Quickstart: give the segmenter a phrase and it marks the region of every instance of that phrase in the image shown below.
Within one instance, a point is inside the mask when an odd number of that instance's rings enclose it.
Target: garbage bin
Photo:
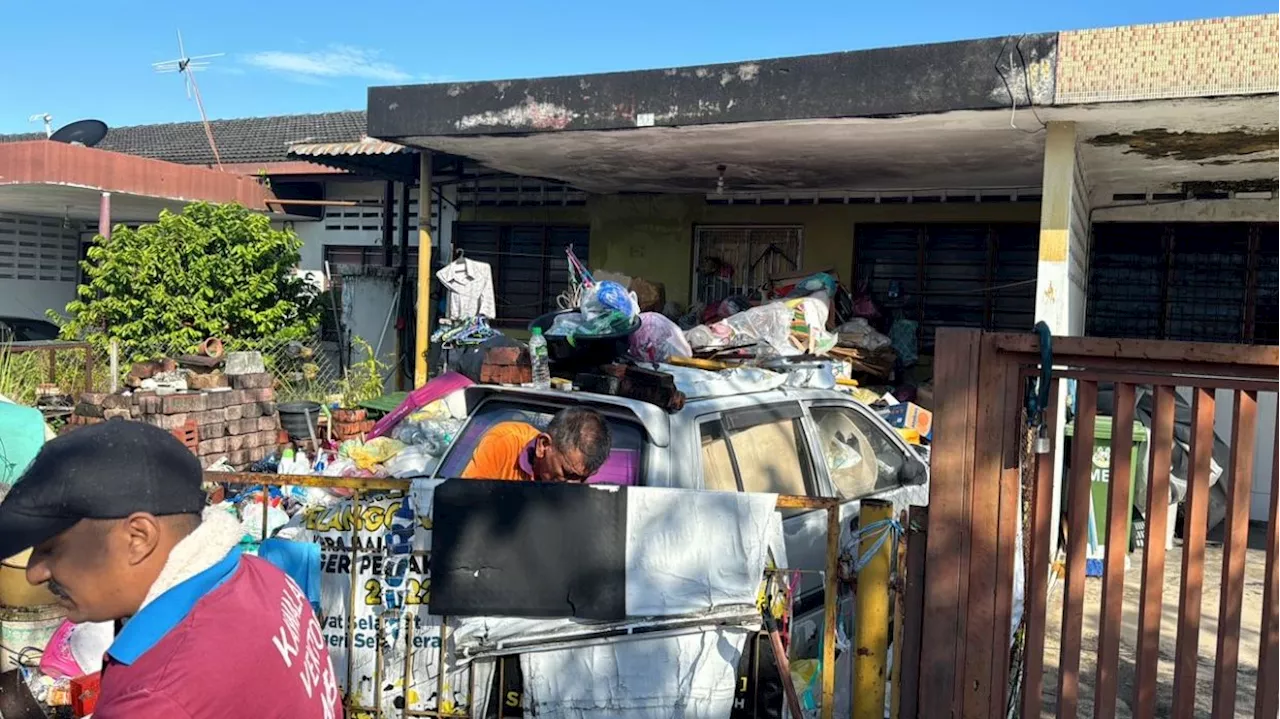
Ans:
[[[1090,472],[1090,490],[1092,498],[1094,528],[1099,548],[1104,548],[1109,504],[1108,500],[1111,465],[1111,443],[1113,428],[1112,417],[1098,416],[1095,421],[1094,442]],[[1141,457],[1146,445],[1148,434],[1146,427],[1139,422],[1134,422],[1130,474],[1128,478],[1130,503],[1134,502],[1137,476],[1141,466]],[[1125,516],[1127,549],[1133,547],[1132,508]],[[1066,424],[1065,433],[1066,437],[1074,437],[1074,422]]]

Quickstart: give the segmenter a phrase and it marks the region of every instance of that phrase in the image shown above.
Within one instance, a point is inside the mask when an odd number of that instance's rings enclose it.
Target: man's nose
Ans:
[[[52,575],[46,563],[42,560],[29,561],[26,570],[26,579],[32,585],[40,585],[49,581]]]

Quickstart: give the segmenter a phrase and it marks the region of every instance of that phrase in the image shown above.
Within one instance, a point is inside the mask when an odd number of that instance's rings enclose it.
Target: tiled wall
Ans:
[[[1278,32],[1278,15],[1272,14],[1065,32],[1060,33],[1057,56],[1056,104],[1066,104],[1277,92],[1280,81],[1280,36]]]

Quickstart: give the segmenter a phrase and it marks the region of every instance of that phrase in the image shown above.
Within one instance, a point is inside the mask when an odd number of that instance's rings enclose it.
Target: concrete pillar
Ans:
[[[1053,335],[1084,335],[1089,243],[1089,197],[1079,157],[1075,122],[1050,122],[1046,129],[1036,299],[1036,320],[1048,323]],[[1054,485],[1051,536],[1057,541],[1060,523],[1064,450],[1062,429],[1066,408],[1066,383],[1062,382],[1055,445]]]

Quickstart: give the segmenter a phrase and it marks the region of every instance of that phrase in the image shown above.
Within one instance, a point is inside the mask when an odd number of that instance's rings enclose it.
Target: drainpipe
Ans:
[[[101,194],[99,216],[99,234],[105,239],[110,239],[111,233],[111,215],[110,192],[103,191]]]

